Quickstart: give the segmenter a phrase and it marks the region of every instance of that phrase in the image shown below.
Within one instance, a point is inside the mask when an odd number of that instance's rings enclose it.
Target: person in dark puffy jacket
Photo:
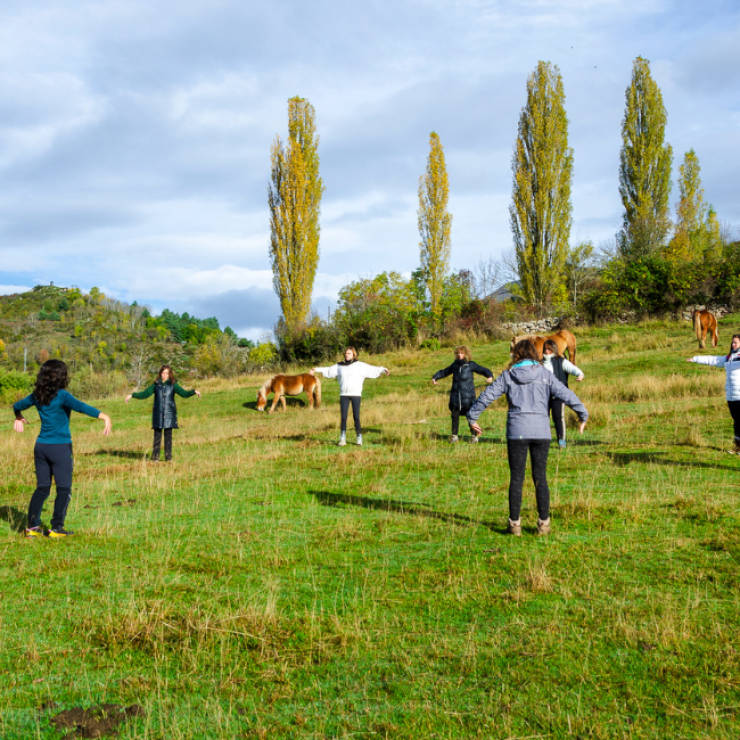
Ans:
[[[579,398],[539,363],[534,344],[526,339],[516,344],[513,350],[510,369],[503,372],[481,395],[467,414],[468,421],[474,434],[481,434],[482,430],[476,421],[488,405],[502,395],[506,395],[508,403],[507,428],[507,451],[510,470],[508,532],[517,536],[521,536],[521,516],[522,492],[527,456],[531,454],[531,466],[538,511],[537,532],[542,535],[550,534],[549,491],[546,474],[551,437],[549,414],[550,398],[558,398],[575,411],[581,422],[579,430],[582,434],[589,415]]]
[[[165,461],[172,461],[172,430],[178,428],[175,395],[187,398],[197,395],[200,399],[200,392],[196,390],[186,391],[177,383],[174,372],[169,365],[162,365],[154,383],[141,392],[133,392],[124,399],[127,404],[132,398],[143,400],[154,395],[152,415],[153,442],[152,461],[158,462],[160,458],[160,450],[162,437],[164,432],[164,445]]]
[[[450,394],[449,408],[451,412],[452,428],[451,443],[458,443],[459,420],[461,415],[466,415],[476,400],[475,384],[473,374],[477,373],[484,376],[489,384],[493,382],[493,374],[490,370],[473,362],[470,349],[465,344],[455,348],[454,353],[455,360],[451,365],[435,373],[432,379],[433,384],[437,386],[437,381],[452,374],[452,383]],[[473,444],[478,441],[478,436],[473,435],[470,440]]]

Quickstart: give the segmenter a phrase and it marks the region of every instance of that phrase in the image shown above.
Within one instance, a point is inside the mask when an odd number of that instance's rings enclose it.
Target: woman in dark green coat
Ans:
[[[185,390],[177,383],[174,372],[169,365],[162,365],[154,383],[141,392],[133,392],[124,399],[127,404],[132,398],[142,400],[154,395],[154,399],[152,415],[153,443],[152,461],[159,461],[162,436],[164,431],[165,461],[170,461],[172,457],[172,430],[178,428],[175,394],[187,399],[194,395],[201,396],[198,390]]]

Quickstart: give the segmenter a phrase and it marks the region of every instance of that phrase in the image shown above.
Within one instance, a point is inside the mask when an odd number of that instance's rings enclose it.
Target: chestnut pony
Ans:
[[[513,351],[514,346],[520,341],[524,339],[528,339],[534,343],[537,354],[541,359],[544,342],[549,339],[553,340],[557,345],[559,354],[563,356],[566,349],[568,350],[569,358],[572,363],[576,364],[576,337],[569,331],[563,329],[549,336],[537,335],[525,335],[513,337],[511,341],[510,351]]]
[[[282,403],[283,410],[287,411],[285,396],[291,396],[298,395],[305,391],[307,395],[310,409],[314,409],[314,403],[319,408],[321,403],[321,386],[320,379],[308,373],[292,376],[280,374],[274,376],[267,380],[259,390],[257,394],[257,411],[263,411],[267,405],[267,397],[270,392],[275,393],[269,413],[273,412],[278,402]]]
[[[694,310],[692,314],[692,320],[695,331],[696,338],[699,343],[700,348],[705,349],[707,332],[710,332],[712,336],[712,343],[713,347],[717,347],[719,338],[718,333],[716,317],[708,310]]]

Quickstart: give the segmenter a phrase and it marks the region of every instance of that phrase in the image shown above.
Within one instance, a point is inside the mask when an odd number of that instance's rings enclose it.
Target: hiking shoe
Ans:
[[[74,534],[74,532],[66,530],[62,527],[57,527],[52,529],[45,532],[45,536],[52,538],[58,538],[70,536]]]
[[[452,435],[450,441],[451,444],[457,443],[459,442],[459,438],[458,435]]]
[[[363,443],[362,434],[358,434],[357,436],[356,443],[358,446],[362,446]]]
[[[567,443],[565,439],[559,439],[558,442],[560,448],[562,449],[566,449],[567,445]]]
[[[509,534],[516,536],[521,536],[521,518],[513,522],[511,519],[508,519],[508,528],[507,530]]]
[[[475,444],[479,442],[479,440],[478,436],[473,435],[470,440],[470,444]]]
[[[30,527],[25,529],[25,538],[42,537],[44,534],[43,530],[39,525],[34,527]]]
[[[338,446],[346,446],[346,439],[345,435],[341,435],[338,444]]]
[[[537,523],[537,535],[549,535],[551,531],[550,517],[549,516],[546,520],[542,520],[538,518]]]

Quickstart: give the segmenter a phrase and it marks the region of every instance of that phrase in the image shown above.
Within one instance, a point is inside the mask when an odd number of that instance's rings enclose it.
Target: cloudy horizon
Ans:
[[[676,175],[686,150],[696,150],[706,199],[737,238],[740,221],[740,185],[735,173],[740,152],[740,8],[727,0],[698,4],[665,0],[461,0],[454,4],[431,0],[405,0],[346,6],[321,0],[307,6],[291,0],[272,7],[252,7],[237,2],[43,1],[30,4],[9,0],[0,11],[0,247],[3,256],[0,290],[9,292],[39,284],[96,286],[115,299],[216,318],[253,340],[271,329],[280,314],[270,271],[267,199],[271,143],[287,131],[287,99],[298,94],[315,108],[323,182],[321,253],[314,293],[316,307],[322,315],[349,281],[393,270],[407,274],[418,265],[417,188],[425,166],[431,130],[437,132],[445,149],[453,219],[451,268],[465,269],[510,250],[511,157],[527,80],[539,60],[552,61],[562,72],[574,159],[572,241],[608,242],[621,226],[618,167],[625,93],[636,56],[648,58],[668,112],[666,139],[674,149],[673,209],[677,195]]]

